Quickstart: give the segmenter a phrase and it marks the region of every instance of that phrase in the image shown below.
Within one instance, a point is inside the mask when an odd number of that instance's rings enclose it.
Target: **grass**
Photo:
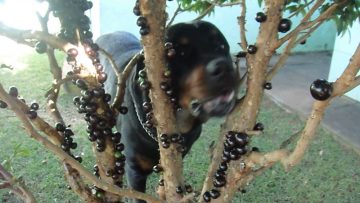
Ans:
[[[246,189],[246,193],[239,192],[233,202],[360,202],[360,159],[356,153],[344,147],[333,139],[333,135],[320,127],[316,137],[301,163],[288,173],[284,172],[280,165],[276,165],[250,183]],[[80,202],[80,199],[69,190],[64,179],[61,165],[55,157],[26,135],[14,114],[8,110],[0,109],[0,162],[6,163],[5,166],[17,177],[22,177],[26,184],[34,194],[38,202]],[[21,95],[28,101],[36,100],[41,104],[40,115],[46,118],[43,94],[50,87],[51,75],[48,69],[46,56],[34,54],[20,59],[25,64],[30,64],[30,66],[18,71],[12,71],[5,69],[0,69],[0,82],[7,88],[12,85],[17,86]],[[264,134],[253,139],[251,145],[259,148],[263,151],[275,150],[285,138],[301,129],[304,124],[297,115],[285,112],[271,101],[265,97],[260,114],[259,119],[266,126]],[[204,127],[203,133],[185,159],[185,173],[186,181],[194,187],[200,189],[206,172],[209,159],[208,147],[218,133],[221,120],[215,119],[208,122]],[[94,162],[89,143],[86,138],[84,123],[79,115],[74,114],[75,110],[71,102],[71,96],[61,93],[59,106],[67,120],[72,126],[77,135],[76,139],[79,144],[76,154],[82,154],[85,166],[90,170]],[[0,190],[0,202],[21,202],[6,190]],[[149,192],[154,191],[154,186],[158,180],[158,175],[151,175],[149,182]]]

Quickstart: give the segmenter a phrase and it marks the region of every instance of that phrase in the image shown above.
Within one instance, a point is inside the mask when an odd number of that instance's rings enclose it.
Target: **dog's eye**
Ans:
[[[226,45],[222,44],[220,45],[219,45],[216,47],[216,51],[219,52],[226,52],[227,50],[227,49]]]

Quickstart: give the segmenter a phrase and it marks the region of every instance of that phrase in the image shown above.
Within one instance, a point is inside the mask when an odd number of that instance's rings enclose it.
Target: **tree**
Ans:
[[[228,132],[237,132],[246,139],[261,133],[261,126],[255,124],[265,88],[271,88],[271,79],[283,66],[293,47],[302,42],[325,21],[332,19],[336,22],[339,34],[345,31],[359,17],[359,2],[354,0],[317,0],[307,1],[295,0],[291,1],[259,0],[258,3],[264,7],[264,13],[258,13],[256,19],[261,24],[256,43],[252,45],[248,44],[245,33],[246,27],[245,19],[247,2],[243,0],[230,0],[198,1],[186,0],[178,1],[179,5],[177,13],[183,11],[195,11],[200,13],[199,19],[213,11],[214,7],[240,6],[241,13],[238,19],[241,34],[240,45],[243,51],[237,55],[237,65],[241,57],[246,59],[247,73],[242,77],[247,78],[246,91],[233,112],[228,116],[221,128],[212,156],[212,160],[200,196],[191,193],[187,195],[176,192],[176,187],[184,184],[181,153],[176,150],[176,144],[167,149],[160,147],[161,163],[164,169],[163,176],[166,183],[158,198],[122,187],[121,181],[123,173],[118,173],[119,177],[112,179],[106,176],[106,172],[114,166],[116,161],[122,158],[121,150],[117,151],[111,138],[116,136],[116,133],[104,138],[103,145],[94,145],[100,179],[89,172],[81,164],[81,159],[70,152],[74,145],[70,138],[73,134],[72,130],[67,128],[56,104],[61,85],[72,80],[83,92],[83,98],[88,89],[101,92],[101,85],[106,79],[96,54],[97,51],[105,52],[91,41],[90,20],[84,15],[84,11],[92,8],[92,3],[84,0],[72,1],[48,0],[50,6],[47,14],[39,17],[43,31],[24,31],[0,24],[0,34],[25,44],[35,47],[38,52],[47,54],[54,79],[52,89],[47,92],[48,112],[57,123],[54,128],[36,114],[36,103],[29,106],[17,98],[17,89],[13,88],[7,93],[0,83],[0,107],[11,109],[22,122],[28,134],[56,155],[63,163],[67,180],[72,189],[86,202],[119,202],[123,196],[142,199],[152,202],[182,202],[206,202],[210,199],[214,202],[230,202],[236,191],[278,162],[281,162],[285,170],[289,170],[300,161],[315,134],[315,130],[321,121],[324,111],[332,99],[349,91],[360,84],[360,79],[357,75],[360,67],[360,47],[358,47],[344,72],[338,80],[332,83],[325,81],[314,81],[312,93],[315,99],[312,111],[303,130],[285,140],[280,149],[270,152],[249,151],[239,159],[227,162],[225,167],[221,162],[225,144],[232,135]],[[166,96],[161,90],[159,85],[165,65],[164,31],[166,21],[165,6],[167,1],[136,0],[135,12],[139,12],[145,17],[152,32],[142,36],[146,69],[149,81],[153,84],[149,95],[152,101],[158,135],[175,132],[175,117],[166,112],[172,112],[170,105],[166,105]],[[116,74],[120,82],[117,91],[117,96],[114,102],[109,104],[107,99],[96,99],[96,103],[100,110],[99,116],[113,127],[115,115],[125,110],[121,105],[128,72],[141,55],[139,54],[130,61],[124,72]],[[74,70],[63,79],[61,75],[61,70],[54,56],[54,49],[60,49],[66,53],[68,62]],[[47,22],[50,13],[59,18],[62,28],[58,36],[48,33]],[[290,31],[291,20],[283,17],[283,11],[290,11],[290,17],[302,14],[302,21]],[[213,178],[216,170],[222,167],[226,174],[219,174],[226,185],[221,184],[214,191]],[[281,45],[286,45],[276,64],[269,70],[267,69],[270,59]],[[0,179],[7,180],[8,176],[1,167]],[[294,148],[289,149],[288,145],[297,138],[297,142]],[[34,201],[32,197],[26,193],[21,193],[30,202]],[[21,190],[8,181],[6,186]],[[320,11],[320,16],[314,17],[315,11]],[[278,32],[286,33],[283,37],[279,37]],[[73,102],[78,103],[81,97],[77,97]],[[89,182],[95,186],[89,187],[85,182]],[[80,112],[85,112],[79,106]]]

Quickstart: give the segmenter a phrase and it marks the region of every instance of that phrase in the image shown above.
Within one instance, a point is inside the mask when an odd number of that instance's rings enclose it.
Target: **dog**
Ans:
[[[225,38],[218,28],[209,22],[201,21],[175,24],[166,31],[166,43],[171,45],[171,53],[167,53],[167,67],[171,73],[171,84],[173,95],[177,98],[178,108],[176,112],[176,121],[183,139],[184,157],[193,144],[200,136],[202,124],[212,117],[221,117],[229,113],[235,105],[235,90],[237,79],[229,49],[229,45]],[[128,107],[128,114],[118,116],[117,127],[122,134],[122,141],[125,147],[126,164],[125,168],[128,186],[138,191],[145,192],[147,176],[152,172],[153,167],[159,163],[159,145],[156,138],[156,132],[149,132],[144,125],[146,113],[141,105],[149,99],[143,93],[138,83],[139,73],[144,67],[143,61],[138,61],[127,81],[127,86],[123,106]],[[122,70],[133,56],[141,51],[142,47],[138,39],[130,33],[124,32],[116,32],[99,37],[96,43],[102,48],[112,55],[118,67]],[[105,56],[99,55],[108,76],[105,86],[105,91],[115,97],[117,79],[111,66]]]

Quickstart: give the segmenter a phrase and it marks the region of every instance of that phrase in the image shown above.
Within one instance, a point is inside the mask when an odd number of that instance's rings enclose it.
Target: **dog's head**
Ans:
[[[235,94],[234,89],[236,85],[236,78],[232,60],[229,51],[229,45],[222,33],[212,23],[201,21],[189,23],[181,23],[171,26],[168,31],[166,41],[171,43],[173,48],[168,55],[168,67],[171,71],[172,83],[174,89],[179,98],[179,103],[184,109],[188,109],[194,116],[204,120],[212,116],[223,116],[230,112],[234,106],[235,102]]]

